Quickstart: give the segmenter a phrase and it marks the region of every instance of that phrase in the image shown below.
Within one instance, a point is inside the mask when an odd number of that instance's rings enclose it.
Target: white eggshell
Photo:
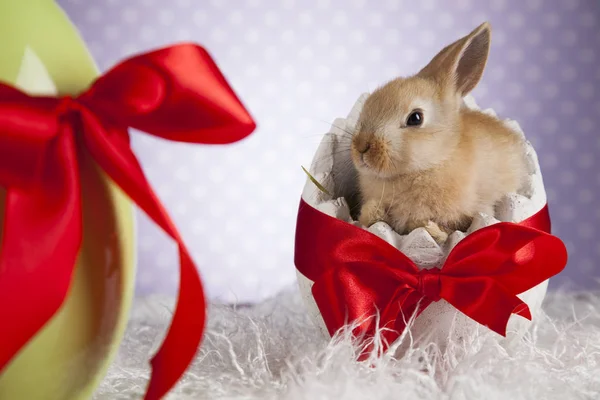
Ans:
[[[451,234],[443,246],[439,246],[423,228],[417,229],[406,235],[400,235],[384,222],[378,222],[367,230],[399,249],[420,268],[439,267],[454,246],[468,234],[476,230],[501,221],[517,222],[526,219],[542,208],[546,202],[546,195],[537,156],[530,143],[526,141],[525,146],[529,167],[529,179],[519,193],[507,195],[497,206],[495,216],[477,215],[466,233],[457,231]],[[309,171],[329,192],[338,196],[334,198],[322,192],[308,179],[304,188],[302,196],[305,201],[319,210],[329,215],[360,226],[358,222],[352,220],[348,203],[344,197],[352,193],[355,187],[353,180],[355,175],[350,158],[348,136],[343,132],[353,130],[364,101],[368,95],[364,93],[357,101],[347,118],[337,118],[320,144]],[[432,304],[415,319],[411,332],[414,340],[422,340],[433,341],[443,348],[450,338],[460,341],[478,330],[487,329],[455,309],[447,301],[442,300]],[[302,296],[310,317],[327,338],[329,335],[311,292],[313,282],[297,271],[298,283]],[[517,296],[529,305],[534,321],[539,314],[549,281],[545,281],[539,285]],[[530,321],[514,314],[509,321],[507,332],[507,341],[521,338],[530,326]],[[523,135],[521,128],[515,121],[505,120],[508,127]],[[464,100],[467,107],[478,109],[473,97],[469,96]],[[485,110],[494,116],[494,110]]]

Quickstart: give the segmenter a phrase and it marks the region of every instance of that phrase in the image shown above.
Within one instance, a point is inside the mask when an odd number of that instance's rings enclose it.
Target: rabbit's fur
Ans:
[[[466,107],[462,98],[473,90],[483,74],[490,46],[491,30],[489,23],[484,23],[466,36],[446,47],[424,68],[414,76],[392,80],[372,93],[366,100],[358,120],[352,140],[351,153],[353,162],[357,170],[361,201],[360,222],[366,227],[378,221],[385,221],[399,233],[404,234],[418,227],[425,227],[438,242],[444,241],[448,233],[457,230],[466,230],[475,214],[479,212],[494,216],[494,205],[506,194],[518,191],[526,176],[526,163],[522,138],[497,118]],[[422,124],[418,126],[407,126],[407,120],[413,112],[420,113]]]

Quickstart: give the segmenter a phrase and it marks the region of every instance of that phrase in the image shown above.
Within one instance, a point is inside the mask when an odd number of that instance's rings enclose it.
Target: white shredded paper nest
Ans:
[[[204,342],[196,359],[186,375],[167,398],[171,400],[340,400],[507,400],[578,400],[600,398],[600,297],[596,292],[571,293],[550,291],[535,322],[523,338],[506,346],[500,344],[497,335],[481,330],[466,343],[453,342],[442,352],[433,344],[419,348],[413,345],[402,359],[383,358],[375,362],[375,368],[356,362],[351,342],[343,336],[331,341],[323,337],[308,317],[298,290],[294,288],[251,308],[211,306]],[[148,298],[136,300],[125,338],[116,358],[93,400],[140,399],[147,383],[149,368],[148,361],[160,343],[170,321],[173,299]],[[429,367],[427,372],[421,372],[423,361],[421,356]]]
[[[519,193],[507,194],[496,207],[494,216],[480,214],[476,216],[466,233],[458,231],[451,234],[443,245],[439,246],[424,228],[418,228],[405,235],[400,235],[384,222],[376,222],[368,230],[400,250],[420,268],[440,268],[450,252],[466,235],[478,229],[500,222],[519,222],[533,215],[545,205],[547,200],[537,155],[531,144],[524,139],[525,152],[528,162],[529,176]],[[329,194],[323,192],[308,178],[302,196],[307,203],[324,213],[363,228],[360,224],[351,217],[351,208],[356,209],[355,205],[351,207],[347,201],[356,191],[356,173],[350,157],[350,146],[351,136],[364,102],[369,94],[363,94],[357,101],[346,118],[337,118],[320,144],[311,164],[310,173],[326,189]],[[436,343],[444,343],[444,339],[450,335],[456,339],[465,340],[479,328],[479,324],[458,311],[443,299],[426,308],[416,319],[412,328],[412,333],[416,340],[432,341]],[[311,318],[320,329],[324,336],[329,336],[319,310],[312,296],[311,289],[313,282],[297,271],[299,286]],[[519,295],[520,299],[527,303],[534,319],[538,318],[538,312],[547,290],[548,280]],[[507,326],[507,340],[516,340],[524,334],[531,322],[519,316],[512,315]],[[524,138],[524,134],[517,122],[509,119],[502,121],[509,127]],[[480,109],[471,95],[465,98],[465,106],[475,109]],[[488,109],[483,112],[496,116],[494,110]]]

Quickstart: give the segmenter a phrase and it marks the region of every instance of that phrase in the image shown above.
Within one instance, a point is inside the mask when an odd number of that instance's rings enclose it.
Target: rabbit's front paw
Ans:
[[[436,223],[430,220],[428,221],[409,221],[406,226],[406,234],[418,228],[424,228],[438,244],[444,243],[449,235]]]
[[[358,219],[360,224],[368,228],[373,224],[380,221],[384,221],[386,214],[385,210],[382,206],[380,201],[373,200],[369,200],[365,202],[361,208],[359,219]]]
[[[438,244],[444,243],[447,239],[448,235],[445,231],[440,228],[438,224],[432,221],[428,221],[428,222],[424,227],[425,229]]]

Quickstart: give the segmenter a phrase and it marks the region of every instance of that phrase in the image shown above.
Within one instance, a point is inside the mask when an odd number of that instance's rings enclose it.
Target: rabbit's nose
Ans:
[[[371,145],[371,143],[369,142],[364,142],[357,146],[357,149],[361,155],[365,153],[370,149]]]

